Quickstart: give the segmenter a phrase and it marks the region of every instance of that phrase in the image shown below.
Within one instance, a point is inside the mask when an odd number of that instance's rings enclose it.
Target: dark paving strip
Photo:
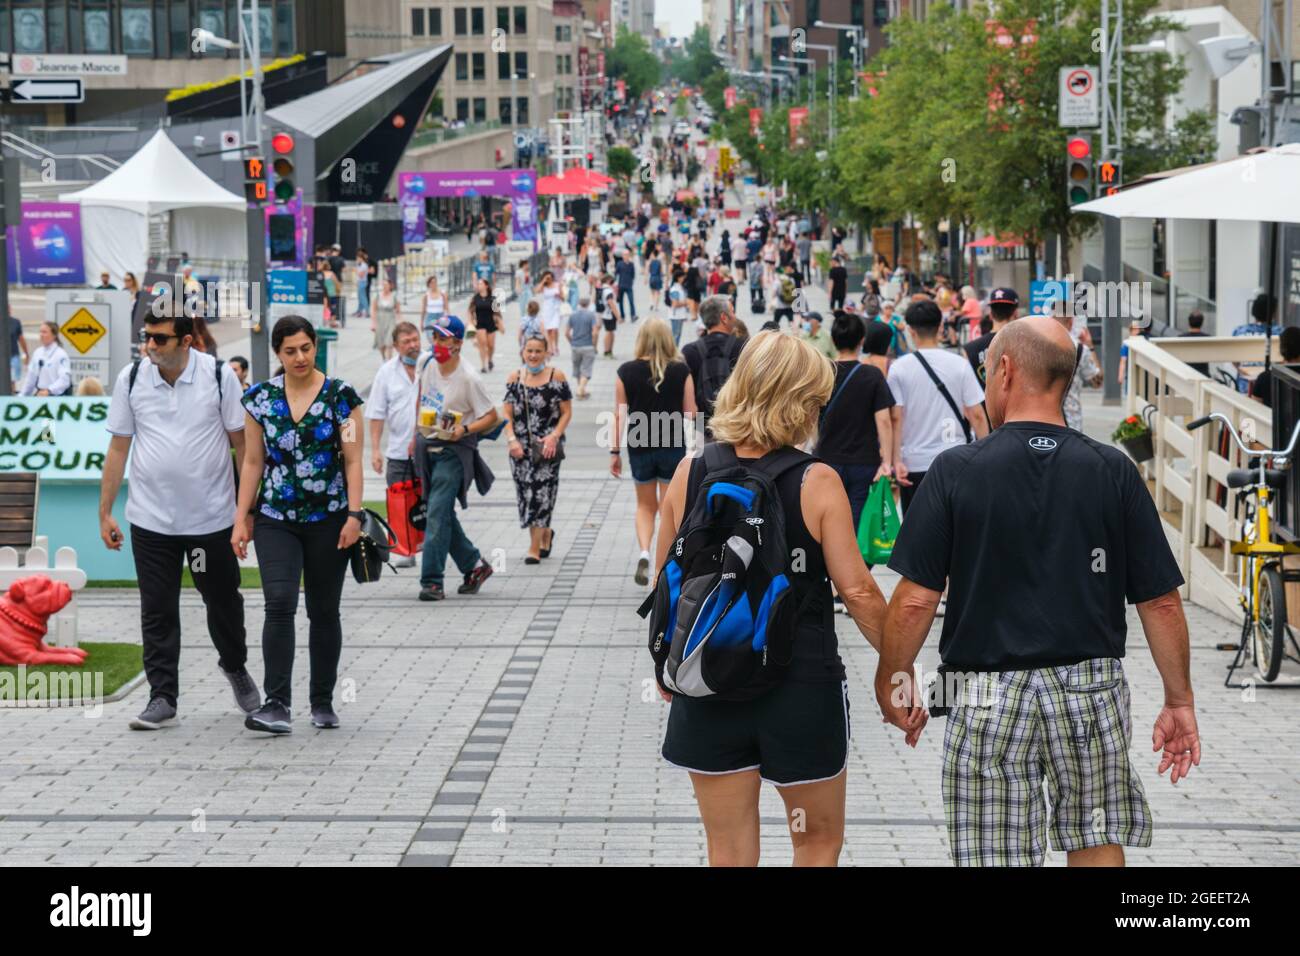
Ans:
[[[470,823],[493,823],[497,818],[491,815],[440,817],[434,814],[248,814],[207,814],[208,821],[238,823],[410,823],[427,825],[420,832],[443,832],[454,829],[460,832]],[[191,824],[191,814],[0,814],[0,823],[150,823]],[[665,816],[533,815],[510,817],[511,824],[550,825],[699,825],[697,816]],[[1280,833],[1300,833],[1300,824],[1274,824],[1233,821],[1179,822],[1160,823],[1157,819],[1156,830]],[[943,819],[848,817],[845,825],[859,827],[943,827]],[[491,770],[452,770],[446,779],[455,781],[485,781]],[[782,825],[785,821],[779,817],[762,817],[763,825]],[[462,805],[466,801],[446,799],[438,801],[441,806]],[[438,840],[442,838],[416,835],[415,840]],[[448,793],[444,797],[474,795]]]
[[[445,783],[434,797],[430,814],[438,807],[459,806],[476,807],[514,722],[503,718],[517,716],[530,689],[545,648],[550,645],[598,538],[597,533],[585,526],[605,519],[619,486],[613,482],[604,482],[592,500],[583,522],[584,528],[569,538],[568,549],[546,594],[538,604],[497,683],[487,700],[472,731],[464,742]],[[438,819],[439,824],[454,824],[458,826],[420,827],[401,859],[401,866],[441,867],[450,865],[463,837],[466,822]],[[416,844],[428,842],[453,844],[451,851],[434,854],[415,851]],[[447,788],[446,783],[478,783],[477,789]],[[486,735],[480,731],[493,726],[503,727],[505,734]],[[499,745],[496,751],[473,750],[488,744]],[[463,767],[470,763],[475,765],[471,772]],[[477,775],[479,766],[485,767],[481,777]],[[462,776],[468,772],[475,773],[473,777]]]

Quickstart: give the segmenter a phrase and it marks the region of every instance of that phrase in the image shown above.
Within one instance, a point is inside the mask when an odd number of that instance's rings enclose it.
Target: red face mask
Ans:
[[[433,356],[436,362],[440,364],[444,364],[451,360],[453,354],[449,346],[439,344],[434,347],[433,352]]]

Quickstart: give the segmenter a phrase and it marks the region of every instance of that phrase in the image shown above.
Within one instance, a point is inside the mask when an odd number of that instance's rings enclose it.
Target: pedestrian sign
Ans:
[[[83,307],[77,310],[60,328],[60,334],[83,356],[92,349],[108,331],[90,311]]]

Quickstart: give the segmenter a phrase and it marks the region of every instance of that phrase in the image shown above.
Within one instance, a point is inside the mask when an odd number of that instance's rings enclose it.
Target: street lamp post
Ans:
[[[809,93],[809,107],[812,108],[815,104],[816,92],[815,88],[816,66],[816,61],[810,58],[800,57],[781,56],[780,59],[787,62],[797,63],[809,66],[808,77],[810,82]]]
[[[240,0],[238,7],[238,42],[217,36],[204,28],[195,33],[201,45],[209,44],[225,49],[238,49],[242,60],[246,47],[252,69],[251,95],[245,99],[243,69],[240,74],[241,108],[241,130],[243,134],[243,149],[261,149],[264,142],[264,128],[263,69],[261,59],[259,19],[259,0],[250,0],[246,20],[244,0]],[[268,331],[265,326],[266,308],[266,288],[265,219],[262,206],[249,202],[246,212],[246,224],[250,320],[250,373],[255,381],[270,378]],[[252,142],[248,135],[251,126]]]
[[[837,30],[850,33],[853,38],[852,48],[853,58],[852,99],[857,99],[859,95],[859,72],[862,66],[861,49],[866,43],[865,27],[852,24],[842,24],[817,20],[814,25],[818,27]]]
[[[837,93],[836,70],[836,49],[835,45],[811,44],[806,44],[808,49],[820,50],[828,54],[830,77],[828,96],[829,102],[829,130],[828,141],[833,142],[835,138],[836,128],[836,105]]]

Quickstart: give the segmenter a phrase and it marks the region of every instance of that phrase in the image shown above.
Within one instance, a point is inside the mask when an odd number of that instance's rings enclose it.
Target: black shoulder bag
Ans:
[[[965,439],[965,443],[970,443],[974,440],[971,427],[967,419],[958,406],[943,382],[937,375],[918,349],[914,354],[945,400],[961,425]]]

